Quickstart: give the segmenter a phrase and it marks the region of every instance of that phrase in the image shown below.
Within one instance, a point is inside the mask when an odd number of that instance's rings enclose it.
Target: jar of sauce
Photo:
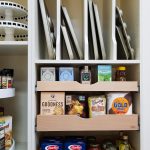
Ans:
[[[89,148],[87,149],[90,150],[101,150],[100,145],[98,144],[90,144]]]
[[[126,67],[124,66],[119,66],[118,68],[117,66],[116,73],[116,79],[114,80],[119,81],[126,81]]]

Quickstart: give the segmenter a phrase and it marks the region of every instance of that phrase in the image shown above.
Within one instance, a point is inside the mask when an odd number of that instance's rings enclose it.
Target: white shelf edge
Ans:
[[[0,89],[0,99],[14,97],[15,95],[15,88],[11,88],[7,89]]]
[[[34,60],[35,64],[139,64],[142,62],[139,60],[35,60],[35,62]]]
[[[16,142],[15,146],[15,150],[27,150],[27,143],[23,142],[25,143],[21,142]]]
[[[6,45],[7,46],[11,45],[15,46],[19,46],[23,45],[27,46],[28,45],[28,41],[0,41],[0,47],[2,44],[2,46]]]

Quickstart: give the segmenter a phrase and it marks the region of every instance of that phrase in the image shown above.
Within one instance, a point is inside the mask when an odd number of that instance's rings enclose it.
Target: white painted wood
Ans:
[[[84,44],[84,59],[87,60],[89,59],[89,55],[88,40],[88,0],[84,0],[84,38],[83,36]]]
[[[141,98],[140,109],[141,107],[140,114],[140,127],[141,131],[140,138],[141,141],[139,142],[141,143],[140,148],[142,150],[146,150],[150,149],[149,139],[150,131],[150,120],[149,113],[150,115],[150,110],[149,105],[150,107],[150,101],[147,100],[150,94],[149,88],[150,78],[150,72],[148,68],[149,68],[150,62],[150,50],[149,52],[150,46],[149,38],[150,32],[150,20],[148,20],[149,16],[150,5],[150,1],[145,0],[141,0],[143,1],[140,1],[140,34],[139,32],[141,44],[140,46],[141,54],[140,52],[141,64],[141,69],[140,74],[141,78]]]
[[[57,61],[53,60],[35,60],[34,63],[37,64],[132,64],[130,65],[135,64],[140,64],[140,60],[61,60]]]
[[[0,89],[0,99],[9,98],[10,97],[14,97],[15,95],[15,88],[11,88],[7,89]]]
[[[27,53],[28,42],[26,41],[0,41],[0,55],[7,55],[5,56],[10,55],[26,55]]]
[[[28,150],[27,147],[27,143],[16,143],[15,148],[15,150]]]
[[[29,0],[30,9],[30,13],[29,18],[30,18],[29,33],[30,33],[29,38],[30,40],[29,45],[29,49],[30,53],[28,56],[29,71],[28,88],[28,150],[35,150],[38,142],[38,137],[35,131],[35,120],[37,108],[36,107],[36,101],[37,101],[35,92],[36,76],[36,69],[44,64],[49,65],[74,64],[124,64],[130,66],[130,72],[134,71],[133,72],[132,79],[136,79],[140,81],[141,89],[137,96],[134,96],[141,102],[136,105],[136,112],[140,113],[140,131],[134,133],[132,132],[130,133],[133,140],[132,144],[136,145],[136,150],[146,150],[150,149],[149,141],[150,129],[150,118],[149,120],[150,108],[149,110],[150,102],[148,101],[149,93],[149,82],[150,72],[148,71],[149,65],[150,47],[149,42],[150,28],[150,21],[148,21],[149,15],[148,13],[149,11],[150,2],[146,0],[132,0],[134,1],[126,0],[128,1],[114,0],[111,1],[107,0],[99,0],[99,5],[101,5],[102,16],[102,26],[104,37],[104,41],[107,46],[107,51],[109,60],[103,60],[105,61],[98,60],[94,61],[92,60],[88,60],[88,53],[86,53],[88,51],[87,47],[88,43],[87,38],[87,28],[84,27],[84,39],[83,43],[85,52],[85,60],[70,60],[72,61],[64,60],[60,60],[60,54],[57,54],[57,61],[44,60],[42,54],[44,48],[42,45],[42,40],[39,39],[44,36],[40,36],[42,30],[40,26],[40,20],[38,14],[37,0],[31,1]],[[117,52],[116,50],[115,27],[115,11],[116,1],[123,9],[127,14],[127,24],[129,28],[129,33],[132,33],[133,44],[136,50],[136,60],[116,60],[116,56]],[[58,52],[60,52],[60,47],[59,22],[58,25],[57,30],[58,34],[57,43]],[[87,0],[84,0],[84,12],[87,12]],[[84,19],[84,26],[86,25],[87,19],[87,13]],[[58,9],[57,15],[60,16],[60,10]],[[139,16],[141,17],[139,20]],[[60,21],[60,17],[58,20]],[[40,27],[38,30],[38,26]]]

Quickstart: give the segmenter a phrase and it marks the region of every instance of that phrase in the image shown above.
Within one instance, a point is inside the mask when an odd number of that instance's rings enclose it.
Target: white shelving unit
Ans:
[[[0,99],[14,97],[15,95],[15,88],[12,88],[8,89],[0,89]]]
[[[75,135],[94,135],[99,136],[106,133],[107,134],[112,132],[110,131],[128,130],[129,136],[131,143],[136,150],[144,150],[145,145],[150,148],[150,146],[141,139],[141,137],[147,138],[147,135],[141,131],[143,131],[145,127],[143,123],[147,117],[146,116],[142,122],[143,113],[144,105],[145,99],[143,99],[143,92],[141,86],[144,81],[144,76],[142,69],[144,63],[144,59],[142,54],[146,51],[142,48],[143,38],[141,31],[144,25],[141,21],[143,17],[141,6],[146,5],[145,0],[133,0],[132,2],[129,0],[124,1],[120,0],[93,0],[98,6],[102,24],[102,28],[107,57],[107,60],[90,60],[90,57],[88,43],[88,10],[87,8],[88,0],[50,0],[52,1],[45,0],[48,11],[50,14],[54,23],[54,27],[57,32],[56,37],[56,60],[47,60],[47,51],[44,32],[41,17],[38,0],[35,0],[31,3],[29,3],[29,12],[32,12],[29,17],[29,40],[30,38],[29,48],[31,52],[29,55],[29,64],[32,64],[29,68],[29,87],[28,91],[29,97],[28,102],[28,112],[29,110],[28,119],[28,149],[36,150],[38,147],[39,140],[47,130],[50,135]],[[117,87],[123,87],[122,91],[135,91],[133,98],[134,112],[133,116],[115,116],[116,118],[110,115],[89,120],[85,120],[81,118],[69,116],[58,116],[48,117],[39,115],[39,106],[40,100],[39,93],[34,91],[39,90],[37,85],[40,85],[39,78],[39,73],[40,67],[47,66],[53,66],[57,67],[64,66],[75,66],[75,67],[87,65],[94,66],[99,64],[111,64],[112,66],[125,65],[128,71],[128,81],[136,81],[136,90],[133,90],[130,86],[117,83]],[[67,9],[73,24],[80,45],[84,52],[84,60],[67,60],[60,55],[64,52],[64,49],[61,45],[61,32],[60,34],[61,15],[60,6],[64,5]],[[128,28],[127,32],[131,35],[131,42],[136,52],[136,56],[135,60],[117,60],[117,43],[115,35],[115,6],[118,5],[123,10],[124,14],[123,16]],[[116,85],[115,83],[111,83],[104,89],[102,84],[100,89],[98,89],[99,85],[95,85],[98,90],[92,87],[82,87],[80,84],[72,83],[67,84],[58,82],[55,82],[51,84],[46,83],[41,86],[48,87],[45,91],[68,91],[69,87],[71,87],[70,91],[78,92],[78,88],[86,92],[92,90],[97,92],[113,90]],[[131,124],[126,126],[125,123],[120,125],[115,120],[122,120]],[[113,127],[107,126],[106,128],[105,124],[114,124]],[[100,126],[96,126],[95,124],[101,124],[102,121],[104,123]],[[94,124],[94,128],[87,126]],[[65,122],[65,124],[59,126],[59,124]],[[64,90],[60,88],[64,86]],[[69,126],[68,129],[64,127]],[[108,87],[112,87],[112,90]],[[125,86],[128,89],[124,89]],[[81,127],[77,124],[81,124]],[[107,121],[105,122],[106,117]],[[107,132],[100,132],[105,131]]]
[[[39,8],[38,0],[34,0],[32,1],[28,1],[29,19],[29,40],[28,67],[29,65],[28,74],[29,78],[28,79],[28,148],[24,147],[19,147],[18,144],[18,149],[36,150],[39,142],[39,138],[43,133],[37,133],[35,128],[36,122],[37,115],[39,114],[39,100],[38,96],[35,92],[36,88],[35,89],[36,81],[39,79],[37,70],[42,66],[48,66],[73,65],[77,65],[88,64],[92,65],[101,64],[107,64],[118,65],[123,64],[129,67],[130,79],[140,82],[140,92],[136,92],[134,95],[135,100],[134,101],[135,111],[139,116],[137,131],[130,131],[129,134],[132,139],[132,145],[138,150],[146,150],[150,149],[149,141],[150,129],[150,123],[149,119],[150,109],[149,110],[150,101],[148,101],[149,93],[149,83],[150,71],[145,72],[148,68],[150,52],[148,49],[150,49],[149,41],[150,29],[150,21],[148,21],[149,15],[148,13],[149,11],[150,2],[146,0],[128,0],[124,1],[120,0],[93,0],[98,4],[101,15],[103,34],[107,52],[107,60],[101,61],[103,60],[88,60],[89,56],[88,50],[87,27],[86,28],[87,18],[87,0],[76,1],[74,0],[52,0],[50,1],[46,0],[46,3],[51,3],[48,8],[48,10],[51,14],[57,34],[56,53],[56,60],[48,60],[45,55],[47,51],[45,42],[41,16]],[[83,60],[61,60],[60,49],[61,51],[60,39],[61,41],[60,30],[60,10],[58,7],[62,4],[68,8],[71,16],[75,30],[80,41],[80,44],[84,51],[85,56]],[[116,49],[115,26],[115,5],[117,5],[123,10],[126,23],[128,27],[128,32],[131,36],[133,46],[136,51],[136,60],[116,60],[116,55],[117,49]],[[58,126],[55,128],[48,128],[43,124],[41,124],[45,131],[59,131]],[[44,120],[48,121],[44,123],[49,123],[53,118],[49,118],[51,120],[45,119]],[[67,128],[62,135],[68,134]],[[95,135],[99,135],[102,133],[98,130]],[[50,133],[54,135],[58,135],[58,133],[52,132]],[[58,118],[54,118],[57,123]],[[94,130],[91,134],[95,134]],[[79,8],[77,13],[76,8]],[[79,14],[83,11],[82,15]],[[78,126],[74,129],[77,130]],[[82,130],[79,132],[82,133]]]
[[[9,115],[13,117],[13,132],[12,130],[13,137],[15,141],[15,150],[27,150],[27,116],[28,112],[27,108],[28,100],[27,98],[28,94],[27,88],[28,82],[27,78],[28,74],[28,41],[0,41],[0,68],[10,68],[14,69],[14,85],[15,89],[0,89],[0,106],[5,108],[4,109],[5,115]],[[22,5],[26,8],[28,9],[28,1],[26,0],[10,0],[13,4],[18,3]],[[21,13],[15,12],[13,13],[17,15],[13,15],[14,19],[18,19],[16,18],[21,15],[22,17],[27,14],[26,10],[25,9],[25,13],[19,14]],[[2,17],[6,15],[2,13],[4,12],[1,8],[1,12],[0,10]],[[13,20],[16,22],[20,22],[23,20]],[[7,3],[9,0],[4,1]],[[6,99],[1,99],[1,98],[5,98]],[[16,7],[20,7],[18,6],[16,5]],[[25,23],[25,20],[24,22],[21,23]]]
[[[10,55],[8,56],[13,55],[11,56],[16,55],[27,55],[28,43],[27,41],[0,41],[0,55],[7,55],[5,56]]]

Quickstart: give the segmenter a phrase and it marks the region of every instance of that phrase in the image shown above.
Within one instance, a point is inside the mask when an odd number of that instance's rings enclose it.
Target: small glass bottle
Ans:
[[[7,88],[13,88],[13,69],[8,69],[7,72]]]
[[[2,70],[0,70],[0,90],[2,87]]]
[[[2,89],[6,89],[7,87],[7,70],[2,70]]]
[[[89,146],[88,150],[101,150],[100,145],[98,144],[90,144],[90,148]]]
[[[119,150],[130,150],[130,146],[128,142],[128,136],[123,136],[123,140],[121,144],[119,146]]]
[[[126,67],[124,66],[119,66],[116,70],[116,79],[114,80],[119,81],[126,81]]]
[[[81,72],[81,83],[84,84],[91,84],[91,71],[90,71],[88,66],[85,66],[83,70]]]

